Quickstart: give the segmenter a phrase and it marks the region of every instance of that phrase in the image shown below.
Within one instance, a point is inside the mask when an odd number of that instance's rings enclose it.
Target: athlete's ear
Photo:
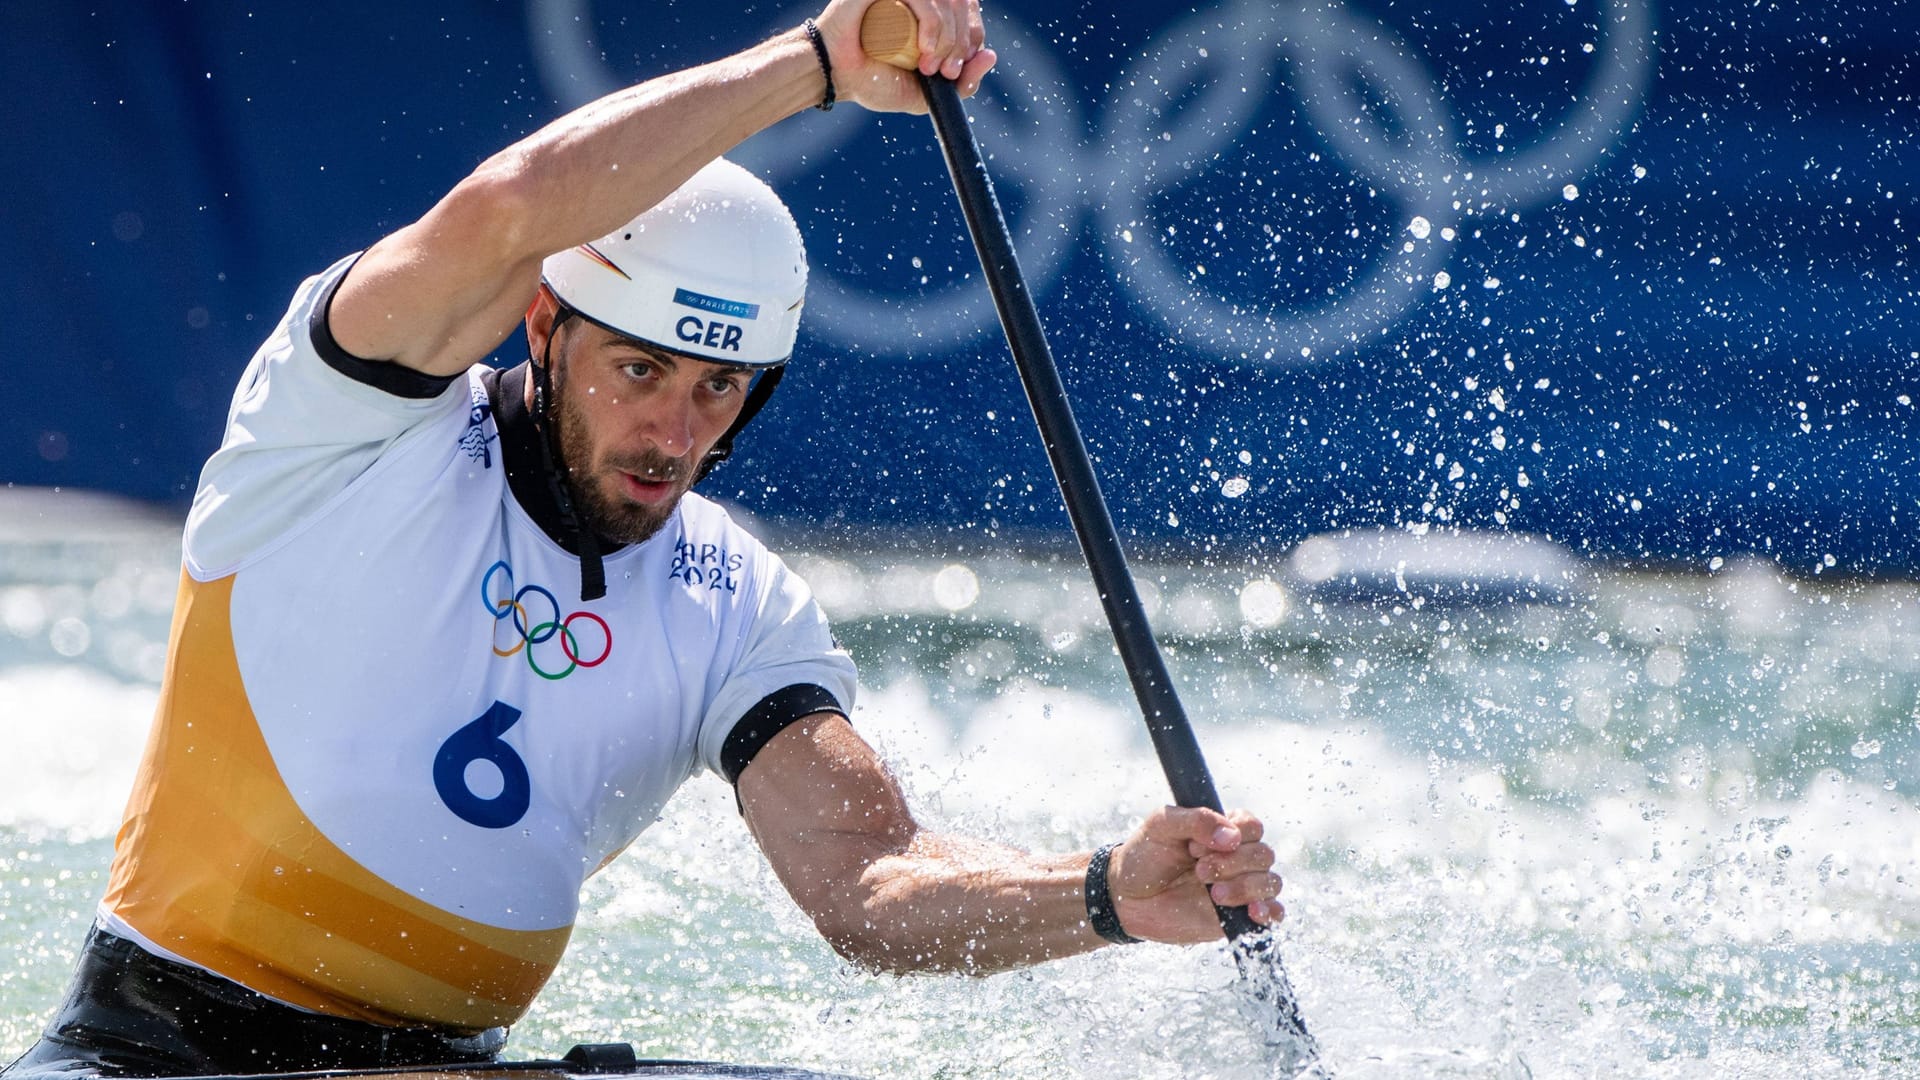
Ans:
[[[556,319],[561,307],[560,302],[547,285],[542,283],[528,307],[525,318],[530,359],[537,365],[544,363],[548,353],[549,339],[556,325]]]

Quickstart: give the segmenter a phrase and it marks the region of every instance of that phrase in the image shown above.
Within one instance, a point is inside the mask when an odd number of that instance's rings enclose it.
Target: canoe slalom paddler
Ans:
[[[869,0],[833,0],[817,18],[737,55],[640,84],[580,108],[488,159],[418,220],[307,279],[238,381],[222,445],[205,465],[184,533],[184,566],[156,719],[116,843],[110,879],[65,1001],[8,1077],[222,1074],[491,1062],[562,957],[585,880],[624,849],[687,778],[705,769],[730,780],[749,829],[795,902],[841,955],[878,971],[993,972],[1136,939],[1195,944],[1221,937],[1213,903],[1248,906],[1261,923],[1281,918],[1272,854],[1253,815],[1162,807],[1119,843],[1073,856],[1043,856],[921,829],[887,769],[849,723],[857,676],[803,580],[695,488],[773,392],[795,342],[808,271],[799,229],[771,188],[720,156],[750,134],[813,106],[924,109],[914,77],[865,57],[857,32]],[[993,65],[975,0],[914,0],[924,72],[954,77],[969,95]],[[528,361],[503,372],[481,363],[524,322]]]

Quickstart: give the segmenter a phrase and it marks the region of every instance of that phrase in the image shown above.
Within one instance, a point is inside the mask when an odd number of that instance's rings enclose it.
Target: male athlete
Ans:
[[[882,111],[916,106],[914,80],[862,55],[857,26],[869,0],[833,0],[816,20],[737,55],[636,86],[576,111],[489,159],[419,220],[308,280],[240,380],[223,445],[207,464],[186,529],[184,571],[155,726],[117,843],[110,882],[66,1002],[10,1075],[186,1075],[492,1061],[566,948],[583,881],[627,846],[684,779],[705,768],[733,782],[746,823],[785,886],[838,952],[875,969],[989,972],[1125,941],[1202,942],[1220,936],[1210,900],[1280,919],[1272,855],[1253,816],[1161,808],[1124,841],[1089,855],[1044,858],[919,829],[886,769],[848,723],[856,675],[803,582],[711,502],[689,492],[769,392],[794,344],[807,271],[798,229],[769,188],[718,156],[755,131],[836,96]],[[975,90],[990,67],[976,0],[916,0],[923,68]],[[502,374],[478,364],[524,320],[530,361]]]

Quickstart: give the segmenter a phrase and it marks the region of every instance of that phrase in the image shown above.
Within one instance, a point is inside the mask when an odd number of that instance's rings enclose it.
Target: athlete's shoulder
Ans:
[[[346,255],[298,285],[285,314],[255,354],[234,391],[222,444],[203,468],[184,538],[188,566],[202,579],[230,573],[297,533],[322,521],[341,535],[394,529],[393,511],[422,507],[422,490],[437,490],[452,465],[468,476],[491,464],[492,431],[479,407],[485,396],[474,389],[476,374],[432,386],[414,385],[392,365],[357,360],[337,351],[325,329],[327,301],[359,255]],[[374,521],[345,512],[346,501],[360,494],[368,496],[359,505]]]
[[[324,303],[358,257],[357,252],[341,258],[325,269],[304,279],[294,289],[285,311],[258,348],[241,380],[232,404],[236,410],[254,401],[265,389],[267,374],[276,363],[283,363],[290,356],[318,353],[310,332],[317,311],[324,320]]]
[[[324,269],[305,278],[296,289],[291,309],[294,314],[311,315],[322,300],[330,301],[332,293],[362,255],[362,251],[354,251],[337,259]]]
[[[306,277],[294,290],[286,311],[263,352],[275,346],[294,352],[322,354],[329,339],[326,329],[327,309],[332,296],[360,256],[361,252],[354,252],[340,258],[319,272]],[[323,340],[315,342],[315,329],[320,330]]]

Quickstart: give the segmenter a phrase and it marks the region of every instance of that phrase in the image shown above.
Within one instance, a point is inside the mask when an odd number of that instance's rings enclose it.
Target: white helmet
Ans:
[[[806,286],[807,265],[800,233],[790,212],[769,186],[733,162],[717,158],[659,203],[603,239],[549,256],[543,263],[543,280],[563,303],[604,327],[674,352],[753,368],[784,364],[793,351]]]

